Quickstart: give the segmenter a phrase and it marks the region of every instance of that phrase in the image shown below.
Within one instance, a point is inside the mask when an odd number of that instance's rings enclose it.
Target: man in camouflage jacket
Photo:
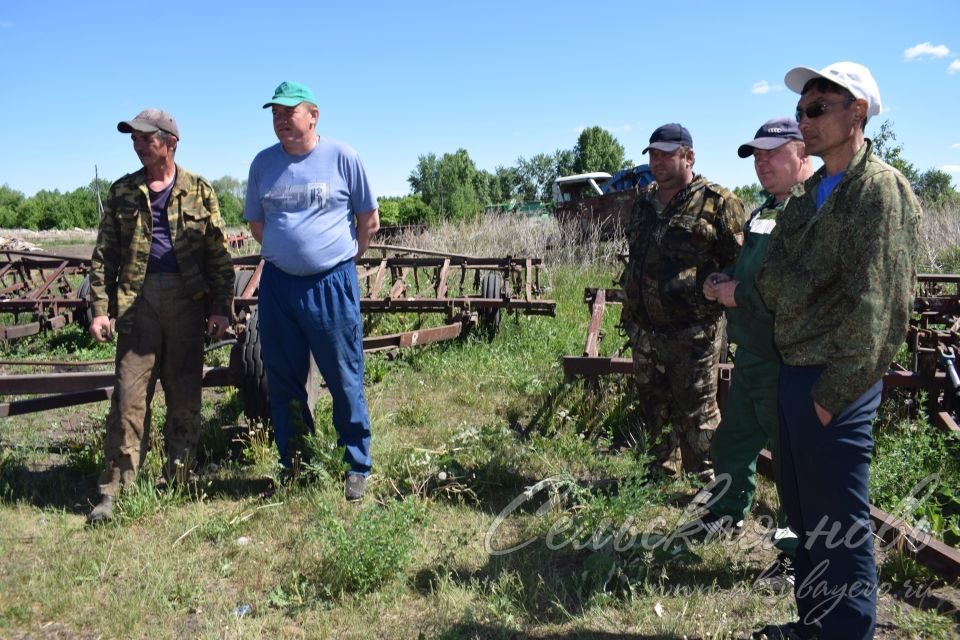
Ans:
[[[193,464],[199,434],[204,330],[214,339],[220,338],[230,323],[234,276],[216,196],[210,183],[173,162],[180,134],[174,119],[164,111],[149,109],[118,125],[119,132],[130,133],[143,168],[116,181],[110,188],[92,260],[89,301],[94,315],[89,331],[97,341],[109,341],[117,332],[116,375],[104,446],[105,466],[99,482],[101,500],[87,518],[93,524],[110,519],[119,489],[132,481],[150,445],[150,405],[156,381],[161,380],[166,402],[166,421],[164,430],[165,474],[169,480],[182,480]]]
[[[759,636],[856,640],[874,637],[877,579],[869,514],[869,469],[873,446],[871,424],[880,403],[883,376],[905,336],[913,306],[920,206],[904,176],[871,154],[871,142],[864,137],[866,120],[880,113],[879,89],[869,70],[854,62],[839,62],[818,71],[801,66],[788,72],[785,85],[801,95],[796,116],[809,154],[820,157],[825,165],[808,180],[793,188],[772,235],[768,255],[756,281],[757,289],[774,315],[774,338],[783,358],[779,394],[783,497],[791,525],[800,536],[796,559],[796,595],[799,621],[758,631]]]
[[[701,291],[705,276],[735,264],[742,241],[742,228],[745,217],[742,202],[729,191],[693,173],[694,155],[690,133],[679,124],[667,124],[655,130],[645,151],[650,151],[650,167],[657,181],[635,202],[627,230],[629,261],[623,280],[625,294],[622,321],[631,343],[635,373],[648,447],[659,465],[671,472],[684,471],[709,475],[709,440],[720,419],[716,401],[717,382],[722,330],[722,308],[703,298]],[[673,423],[669,433],[662,433],[667,422]]]

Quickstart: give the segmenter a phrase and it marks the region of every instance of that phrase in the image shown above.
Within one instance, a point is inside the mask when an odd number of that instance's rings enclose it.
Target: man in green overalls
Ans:
[[[737,154],[742,158],[753,157],[758,180],[769,196],[752,214],[745,228],[744,244],[735,266],[707,276],[703,288],[704,296],[726,307],[729,339],[737,345],[732,383],[720,424],[713,437],[711,451],[718,483],[707,506],[708,512],[699,522],[706,537],[738,532],[753,501],[756,487],[756,462],[759,451],[768,444],[773,454],[775,478],[779,494],[779,427],[777,393],[781,358],[774,344],[773,317],[756,292],[753,281],[766,255],[769,238],[791,188],[809,177],[813,172],[797,123],[791,118],[778,118],[767,122],[757,131],[755,139],[740,146]],[[787,527],[785,514],[781,506],[773,543],[782,552],[776,562],[762,573],[758,581],[779,591],[792,587],[792,559],[797,545],[797,536]]]

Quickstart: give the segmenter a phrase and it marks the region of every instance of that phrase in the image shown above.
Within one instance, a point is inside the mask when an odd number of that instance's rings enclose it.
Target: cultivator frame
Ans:
[[[418,346],[459,337],[476,326],[492,337],[498,328],[502,311],[532,315],[555,315],[555,301],[541,299],[540,258],[482,258],[386,245],[371,245],[368,255],[356,264],[361,285],[360,309],[366,318],[392,313],[415,314],[442,314],[445,324],[385,335],[368,335],[363,339],[365,352]],[[75,319],[88,326],[90,311],[85,299],[89,286],[90,260],[34,252],[0,251],[0,281],[8,298],[0,301],[0,310],[16,314],[30,313],[32,323],[0,326],[0,339],[10,339],[61,328]],[[260,356],[259,322],[257,308],[259,285],[264,263],[258,254],[233,258],[236,273],[234,307],[235,319],[230,339],[213,347],[232,343],[229,367],[211,368],[204,372],[203,386],[238,386],[245,413],[251,419],[269,418],[265,373]],[[37,398],[0,403],[0,417],[16,415],[108,399],[112,393],[113,371],[15,376],[0,376],[0,396],[46,394]],[[307,382],[311,406],[316,400],[318,373],[313,366]],[[84,280],[76,291],[67,277]]]
[[[23,337],[61,328],[74,321],[83,322],[86,318],[87,304],[85,299],[86,291],[82,285],[75,290],[70,281],[70,277],[86,275],[90,267],[90,260],[39,252],[4,250],[0,252],[0,313],[12,314],[15,321],[11,324],[0,324],[0,342]],[[25,323],[18,322],[23,314],[29,318]]]

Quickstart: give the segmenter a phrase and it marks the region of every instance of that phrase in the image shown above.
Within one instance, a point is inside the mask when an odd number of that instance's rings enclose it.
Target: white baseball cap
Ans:
[[[834,83],[848,90],[855,98],[865,100],[868,106],[867,117],[880,115],[881,111],[881,100],[878,86],[869,69],[857,63],[846,61],[834,63],[818,71],[808,67],[797,67],[789,71],[785,77],[785,83],[789,89],[799,94],[808,81],[815,78],[822,78]]]

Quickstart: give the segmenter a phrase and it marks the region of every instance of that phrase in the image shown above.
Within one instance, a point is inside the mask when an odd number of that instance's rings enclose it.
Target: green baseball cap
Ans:
[[[277,105],[292,107],[302,102],[307,102],[317,106],[317,102],[312,91],[307,87],[301,83],[285,81],[277,87],[271,100],[262,106],[265,109]]]

